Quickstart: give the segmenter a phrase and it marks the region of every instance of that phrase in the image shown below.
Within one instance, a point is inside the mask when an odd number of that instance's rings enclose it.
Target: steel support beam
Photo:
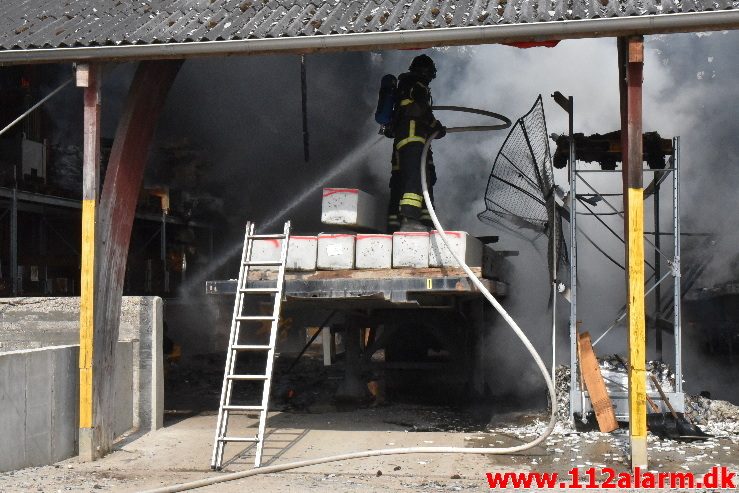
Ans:
[[[14,185],[12,192],[9,221],[10,223],[10,266],[11,286],[12,294],[15,296],[19,294],[18,271],[18,206],[17,189]]]
[[[170,88],[181,65],[181,61],[140,62],[131,85],[117,129],[107,168],[103,189],[97,213],[97,249],[95,253],[97,261],[94,291],[94,316],[92,366],[94,370],[92,376],[92,425],[94,429],[94,445],[95,455],[102,455],[110,451],[113,440],[113,419],[115,406],[113,374],[115,347],[118,337],[121,302],[130,236],[145,166],[158,119]]]
[[[646,387],[646,347],[644,281],[644,230],[642,124],[642,90],[644,53],[642,35],[618,39],[619,81],[620,96],[623,176],[623,189],[625,209],[624,235],[626,242],[626,274],[628,329],[628,343],[630,368],[628,381],[629,391],[629,414],[631,457],[632,468],[647,468]]]
[[[653,216],[655,234],[654,241],[656,247],[654,253],[654,271],[655,279],[661,279],[661,259],[658,251],[661,247],[660,222],[660,185],[658,180],[661,176],[657,175],[654,180],[653,209]],[[654,314],[655,342],[656,357],[658,361],[663,361],[663,352],[662,329],[659,321],[661,317],[661,287],[659,282],[655,287],[655,310]]]
[[[79,404],[79,455],[84,460],[94,460],[98,455],[98,429],[94,426],[96,412],[93,395],[98,390],[94,382],[98,372],[104,370],[96,365],[94,356],[95,334],[95,300],[96,254],[99,239],[96,233],[100,165],[101,97],[101,71],[99,65],[78,65],[77,70],[77,87],[84,87],[83,168],[81,263],[80,338],[79,365],[80,371]]]

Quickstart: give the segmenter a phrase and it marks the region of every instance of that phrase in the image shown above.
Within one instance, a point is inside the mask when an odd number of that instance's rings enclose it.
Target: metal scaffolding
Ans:
[[[679,136],[673,139],[673,153],[669,160],[670,166],[663,169],[642,169],[646,173],[654,173],[652,183],[647,189],[652,191],[654,219],[654,231],[646,233],[645,241],[654,249],[654,262],[644,261],[653,274],[646,280],[645,297],[654,296],[654,305],[650,319],[655,331],[655,348],[658,359],[662,360],[662,317],[672,312],[672,324],[674,331],[674,362],[675,384],[666,394],[676,411],[682,412],[684,408],[684,396],[682,386],[682,335],[680,302],[681,294],[679,194],[679,169],[680,147]],[[578,226],[578,214],[595,218],[601,226],[623,243],[623,238],[608,225],[603,216],[619,216],[623,219],[625,214],[612,204],[609,198],[620,194],[600,192],[586,176],[590,173],[621,173],[622,170],[581,169],[576,158],[571,161],[569,176],[570,186],[568,201],[570,216],[570,295],[571,305],[569,326],[570,330],[571,370],[570,381],[570,415],[578,414],[583,415],[592,410],[586,390],[582,388],[577,363],[578,300],[577,295],[578,269],[578,240],[583,237],[599,252],[622,269],[626,267],[606,253],[595,240]],[[671,180],[672,231],[668,233],[660,231],[660,199],[661,185],[670,176]],[[618,420],[629,420],[628,392],[608,392],[615,407]],[[613,329],[626,319],[626,309],[625,304],[612,323],[600,331],[592,331],[595,346]],[[664,234],[673,236],[672,252],[664,251],[660,239]],[[662,299],[662,286],[671,277],[673,281],[672,294]],[[608,207],[608,212],[598,212],[592,202],[592,198]],[[662,399],[657,393],[649,394],[657,403]],[[580,186],[584,186],[588,192],[580,194],[576,192]],[[666,264],[669,268],[665,274],[661,268]],[[578,206],[583,206],[585,211],[578,210]]]

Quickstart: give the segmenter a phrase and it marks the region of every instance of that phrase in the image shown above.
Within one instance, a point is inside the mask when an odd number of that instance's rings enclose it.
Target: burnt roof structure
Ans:
[[[739,0],[344,0],[315,1],[305,0],[171,0],[167,1],[75,0],[5,0],[0,7],[0,63],[24,63],[57,60],[181,57],[212,54],[330,51],[463,44],[546,40],[739,28]]]

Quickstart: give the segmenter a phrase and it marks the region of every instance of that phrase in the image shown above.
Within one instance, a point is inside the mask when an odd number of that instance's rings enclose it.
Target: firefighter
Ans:
[[[407,72],[398,76],[397,105],[393,118],[392,129],[394,137],[391,182],[391,199],[389,208],[388,225],[391,231],[399,227],[399,231],[428,231],[432,224],[422,194],[420,162],[423,149],[428,137],[434,132],[438,131],[437,139],[445,136],[447,130],[434,116],[432,110],[432,99],[429,84],[436,76],[436,68],[432,59],[424,54],[414,58]],[[430,149],[426,161],[427,181],[430,196],[432,199],[432,188],[436,181],[435,169]],[[394,219],[393,213],[398,214]]]

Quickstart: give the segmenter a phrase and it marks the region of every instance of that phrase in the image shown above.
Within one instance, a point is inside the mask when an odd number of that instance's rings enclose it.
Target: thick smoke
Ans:
[[[198,152],[206,167],[198,189],[222,200],[223,211],[231,220],[216,236],[216,251],[231,252],[246,219],[279,228],[283,218],[292,220],[296,232],[320,231],[320,186],[358,187],[386,198],[391,143],[387,138],[372,146],[378,136],[372,117],[380,78],[385,73],[400,74],[419,51],[308,55],[308,111],[312,161],[303,163],[299,57],[293,56],[211,58],[186,61],[176,81],[158,129],[157,146],[183,141]],[[683,231],[711,232],[718,236],[711,262],[700,284],[707,285],[738,278],[739,178],[739,120],[735,113],[739,92],[736,75],[739,71],[739,32],[704,34],[667,35],[646,38],[644,97],[645,130],[682,138],[682,205]],[[505,114],[514,120],[526,112],[539,94],[543,95],[549,133],[566,132],[567,116],[548,96],[556,90],[575,97],[575,130],[586,134],[616,130],[620,125],[616,41],[612,39],[562,41],[556,48],[521,49],[498,45],[427,50],[437,63],[439,76],[431,85],[435,103],[483,108]],[[447,228],[502,236],[497,249],[518,250],[507,304],[540,351],[549,359],[551,323],[547,305],[549,296],[544,240],[532,246],[478,221],[475,213],[482,211],[485,187],[492,162],[507,132],[452,134],[433,145],[439,180],[434,193],[440,220]],[[581,240],[579,317],[595,337],[615,318],[625,299],[624,274],[585,242]],[[541,386],[541,379],[508,328],[498,324],[489,352],[495,359],[497,390],[504,393]],[[112,137],[133,69],[131,65],[112,67],[105,79],[103,109],[105,137]],[[623,245],[590,217],[579,223],[614,258],[623,262]],[[559,362],[569,361],[567,322],[569,304],[559,300]],[[599,353],[626,351],[624,328],[616,328],[598,348]],[[55,101],[71,140],[78,139],[81,118],[66,115],[67,96]],[[146,178],[155,181],[174,174],[161,168],[177,166],[155,154]],[[437,117],[449,126],[487,123],[487,119],[438,112]],[[601,191],[621,191],[620,177],[592,179]],[[689,364],[686,370],[688,390],[699,390]],[[684,240],[683,267],[691,260],[690,241]],[[70,87],[65,93],[80,107],[79,91]],[[616,216],[606,220],[617,233],[624,227]],[[556,171],[556,182],[567,189],[565,172]],[[669,207],[663,206],[663,230],[670,223]],[[299,204],[293,204],[310,187],[317,190]],[[651,208],[647,207],[646,225],[651,230]],[[698,353],[687,345],[684,358]]]
[[[169,99],[160,132],[160,140],[185,138],[209,157],[210,169],[205,186],[223,198],[236,225],[250,218],[264,224],[311,186],[355,186],[386,196],[391,144],[388,139],[370,148],[366,156],[354,156],[344,172],[321,184],[322,178],[348,154],[376,137],[376,127],[371,120],[379,80],[384,73],[402,73],[416,52],[396,52],[313,55],[308,57],[308,99],[312,162],[303,163],[298,58],[290,56],[194,60],[186,62]],[[702,230],[725,236],[718,246],[726,245],[708,270],[707,284],[739,275],[726,269],[736,255],[737,216],[725,212],[738,210],[736,161],[739,124],[733,111],[739,90],[732,76],[737,70],[737,32],[707,35],[673,35],[647,38],[644,95],[645,130],[657,130],[665,137],[682,136],[683,231]],[[549,132],[566,132],[566,115],[548,96],[556,90],[575,97],[575,130],[586,134],[616,130],[620,125],[616,42],[612,39],[562,41],[556,48],[519,49],[500,45],[427,50],[438,64],[439,76],[431,85],[435,103],[491,109],[514,119],[526,112],[538,95],[543,93]],[[504,132],[450,135],[434,145],[439,180],[435,192],[440,220],[451,229],[464,229],[476,234],[497,233],[477,220],[476,213],[483,210],[484,189],[493,159],[505,136]],[[500,249],[520,250],[520,255],[512,259],[515,269],[508,306],[548,360],[551,323],[547,305],[549,295],[544,244],[525,244],[501,232]],[[595,338],[616,316],[625,299],[624,272],[607,261],[594,249],[581,240],[580,300],[581,330],[590,330]],[[490,351],[497,360],[495,377],[500,393],[541,386],[541,379],[507,328],[498,324]],[[320,231],[318,190],[313,196],[286,214],[300,231]],[[623,245],[592,218],[583,218],[580,225],[615,259],[623,262]],[[559,362],[569,361],[567,322],[569,304],[559,301]],[[626,351],[624,328],[616,328],[597,349],[602,353]],[[440,113],[436,116],[449,126],[484,123],[486,119]],[[620,192],[620,176],[591,180],[602,191]],[[621,220],[613,216],[606,220],[615,231],[622,232]],[[557,182],[567,189],[565,172],[557,171]],[[651,230],[651,210],[647,207],[646,229]],[[613,198],[616,208],[622,207],[619,198]]]
[[[676,35],[647,38],[644,92],[645,131],[657,130],[664,137],[681,136],[681,182],[683,230],[717,234],[718,242],[713,259],[699,284],[710,285],[739,277],[736,269],[738,220],[736,214],[726,212],[739,210],[736,191],[739,181],[737,162],[739,120],[734,110],[739,93],[735,78],[739,64],[736,32],[708,35]],[[440,78],[434,84],[436,102],[486,108],[514,117],[524,114],[538,94],[543,94],[550,132],[566,132],[566,114],[547,96],[557,90],[575,97],[575,130],[586,134],[612,131],[620,127],[616,45],[613,39],[562,42],[558,47],[523,50],[501,46],[438,50]],[[450,137],[434,146],[440,180],[435,193],[442,222],[477,233],[489,233],[489,228],[479,223],[471,212],[483,210],[484,188],[492,160],[506,132],[487,135],[472,134]],[[549,354],[551,322],[547,310],[548,291],[543,241],[534,246],[517,242],[501,232],[500,248],[520,249],[521,255],[513,259],[515,274],[511,280],[510,310],[544,354]],[[615,318],[625,299],[624,273],[581,239],[579,317],[584,322],[580,330],[590,330],[595,339]],[[522,348],[505,326],[497,326],[498,335],[489,351],[500,361],[495,365],[500,393],[542,383],[533,365],[514,348]],[[580,224],[613,258],[623,263],[623,245],[593,218],[582,218]],[[695,364],[697,348],[691,347],[688,333],[684,350],[686,386],[690,392],[703,389],[703,375],[721,373]],[[569,361],[567,326],[568,303],[559,302],[559,362]],[[599,347],[598,352],[626,352],[626,340],[623,328],[615,328]],[[619,193],[622,185],[619,175],[587,179],[600,191]],[[663,195],[662,217],[663,231],[671,224],[670,193]],[[694,241],[683,239],[683,268],[700,252],[691,252]],[[605,220],[619,234],[624,223],[615,215]],[[709,387],[724,397],[736,398],[714,381]],[[645,229],[652,230],[652,211],[648,203]],[[565,173],[557,172],[557,182],[567,189]],[[615,208],[622,209],[621,201],[614,197]],[[671,237],[662,241],[671,251]],[[648,246],[647,255],[651,260],[655,253]],[[667,336],[664,345],[669,349],[672,341]],[[530,375],[524,380],[508,376]],[[654,176],[646,173],[645,184]],[[599,212],[609,211],[601,205]]]

